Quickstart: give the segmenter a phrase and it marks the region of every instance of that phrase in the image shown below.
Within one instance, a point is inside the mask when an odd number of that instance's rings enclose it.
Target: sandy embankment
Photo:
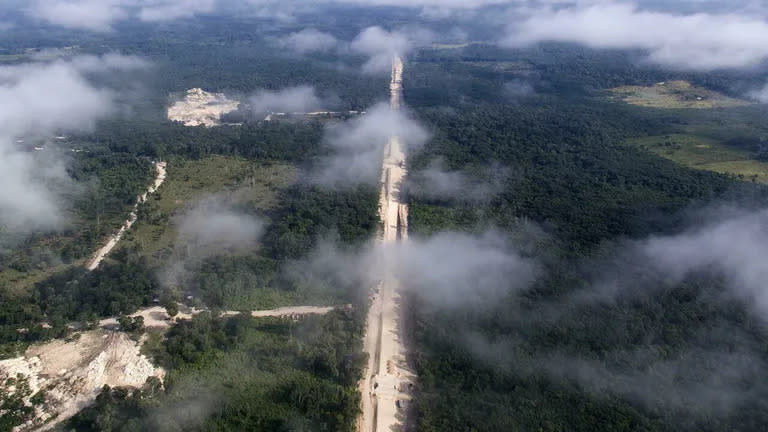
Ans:
[[[146,202],[149,195],[155,193],[165,180],[167,175],[167,167],[166,162],[155,162],[156,176],[153,182],[144,193],[137,198],[137,201],[127,219],[116,234],[112,235],[104,246],[97,251],[91,260],[87,263],[86,268],[90,271],[95,270],[109,253],[115,248],[122,238],[126,231],[130,229],[137,219],[138,206]]]

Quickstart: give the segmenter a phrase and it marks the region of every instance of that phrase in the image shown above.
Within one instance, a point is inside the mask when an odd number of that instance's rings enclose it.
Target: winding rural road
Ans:
[[[369,356],[367,370],[360,386],[362,397],[362,414],[358,422],[358,432],[378,432],[403,431],[407,429],[408,406],[411,399],[415,375],[406,362],[406,350],[401,307],[400,284],[390,269],[373,294],[368,316],[364,347]],[[408,240],[408,207],[401,198],[401,185],[406,175],[404,151],[399,137],[393,135],[387,143],[383,163],[380,199],[380,213],[383,229],[380,241],[386,246]],[[403,61],[397,56],[393,61],[390,104],[393,111],[401,108]]]

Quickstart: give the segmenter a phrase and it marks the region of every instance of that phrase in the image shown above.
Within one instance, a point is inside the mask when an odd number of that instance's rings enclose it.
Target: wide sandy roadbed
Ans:
[[[367,369],[360,385],[362,400],[362,413],[357,423],[358,432],[385,432],[409,430],[408,414],[416,377],[406,361],[407,353],[404,338],[405,331],[402,318],[402,299],[400,295],[400,282],[396,279],[394,269],[389,268],[385,277],[379,284],[376,292],[372,294],[364,343],[364,347],[369,356]],[[384,246],[407,241],[408,235],[407,219],[408,215],[407,205],[401,197],[401,185],[406,176],[405,154],[400,137],[392,136],[386,144],[382,169],[379,211],[382,224],[381,241]],[[392,110],[400,110],[401,103],[403,64],[401,58],[397,57],[393,61],[390,102]]]

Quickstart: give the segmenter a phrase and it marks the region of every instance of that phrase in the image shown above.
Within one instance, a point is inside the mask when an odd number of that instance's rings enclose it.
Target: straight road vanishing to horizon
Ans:
[[[369,360],[366,373],[361,384],[361,391],[363,404],[361,417],[358,423],[358,431],[363,432],[407,430],[407,416],[415,375],[407,365],[399,281],[394,276],[393,269],[386,269],[386,276],[379,284],[373,296],[367,321],[365,348],[369,355]],[[383,162],[379,210],[382,224],[381,242],[387,247],[408,239],[408,208],[401,198],[401,185],[406,176],[405,157],[400,137],[392,135],[386,144]],[[400,57],[393,58],[390,104],[393,111],[401,108],[403,63]]]

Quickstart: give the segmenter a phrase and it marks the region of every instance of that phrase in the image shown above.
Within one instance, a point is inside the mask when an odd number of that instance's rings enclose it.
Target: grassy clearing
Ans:
[[[168,178],[158,192],[151,198],[148,205],[149,220],[140,220],[125,239],[125,246],[139,245],[146,255],[161,261],[171,250],[176,237],[173,218],[182,210],[204,196],[221,193],[227,194],[237,203],[247,205],[265,213],[277,204],[277,192],[295,182],[296,170],[292,165],[251,161],[242,158],[219,156],[212,156],[199,160],[176,159],[168,162]]]
[[[530,63],[522,61],[467,61],[461,63],[480,68],[491,70],[495,72],[520,73],[532,71],[533,67]]]
[[[0,55],[0,63],[12,63],[17,62],[23,60],[27,58],[27,56],[23,54],[3,54],[5,55]]]
[[[6,294],[14,297],[28,295],[31,289],[35,284],[44,280],[57,272],[67,269],[71,265],[62,264],[57,266],[49,267],[45,269],[34,269],[22,272],[16,270],[11,268],[7,268],[0,272],[0,285]],[[76,264],[83,264],[82,260]]]
[[[255,162],[240,158],[221,156],[212,156],[201,160],[174,160],[169,163],[167,181],[161,188],[155,199],[160,210],[167,212],[173,212],[187,203],[209,193],[220,192],[236,192],[244,199],[267,208],[275,204],[274,189],[284,187],[293,183],[295,179],[295,171],[290,165]],[[247,193],[242,191],[248,189]]]
[[[629,144],[637,146],[688,167],[721,173],[734,175],[746,181],[753,181],[768,184],[768,163],[761,162],[753,159],[748,151],[727,146],[713,139],[687,134],[670,134],[672,135],[654,136],[628,140]]]
[[[668,81],[647,87],[637,86],[624,86],[611,89],[614,98],[622,100],[629,104],[646,107],[655,108],[678,109],[703,109],[736,107],[750,105],[748,101],[732,98],[711,90],[693,86],[685,81]]]
[[[455,44],[447,43],[433,43],[431,46],[432,49],[441,50],[459,49],[468,47],[476,43],[474,42],[468,42],[464,43],[453,43]]]

